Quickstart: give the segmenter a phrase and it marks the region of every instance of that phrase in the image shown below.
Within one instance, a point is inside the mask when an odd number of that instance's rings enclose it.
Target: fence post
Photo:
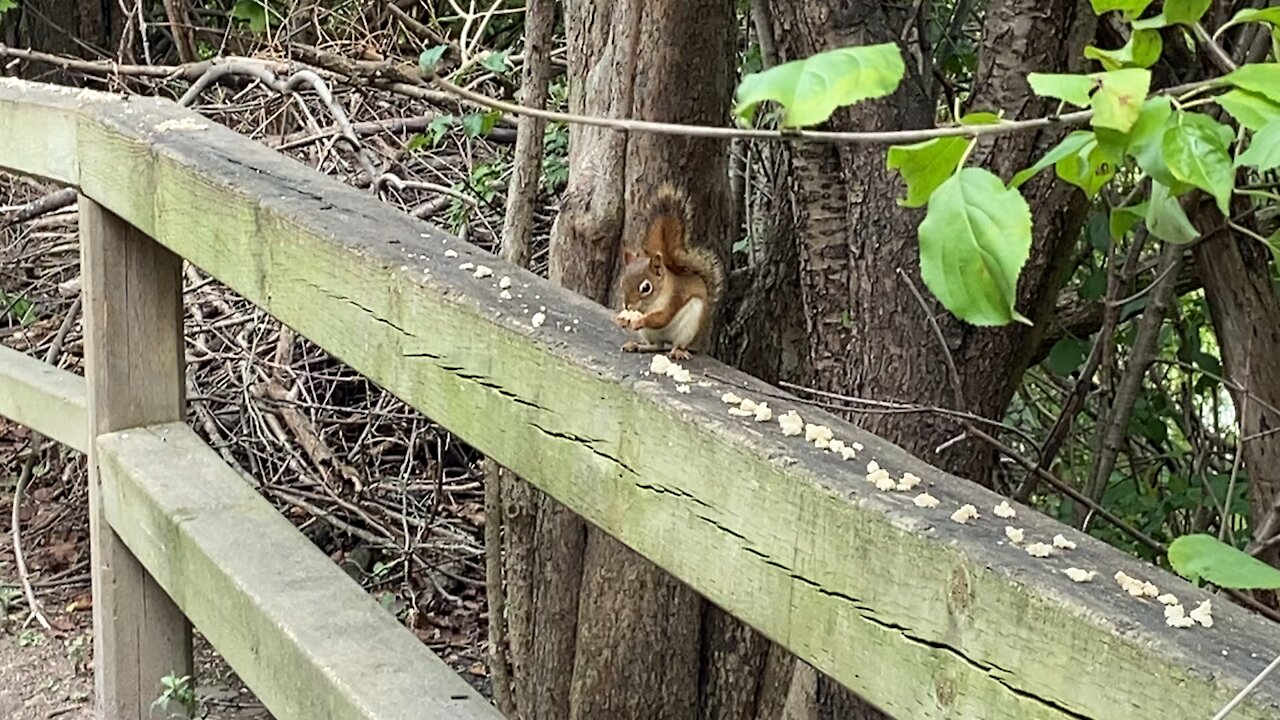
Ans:
[[[184,352],[182,329],[182,259],[82,194],[79,203],[85,318],[85,355],[90,433],[88,450],[96,710],[102,720],[140,720],[151,716],[150,705],[163,693],[162,678],[171,674],[179,677],[192,674],[191,631],[186,618],[110,527],[103,514],[94,438],[104,433],[185,418]]]

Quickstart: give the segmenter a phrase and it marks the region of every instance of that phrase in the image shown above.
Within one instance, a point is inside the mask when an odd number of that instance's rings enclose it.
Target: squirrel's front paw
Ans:
[[[638,342],[632,341],[623,344],[622,348],[623,352],[638,352],[640,347]]]
[[[689,359],[691,356],[689,352],[683,348],[677,347],[673,347],[668,354],[672,359],[681,360]]]

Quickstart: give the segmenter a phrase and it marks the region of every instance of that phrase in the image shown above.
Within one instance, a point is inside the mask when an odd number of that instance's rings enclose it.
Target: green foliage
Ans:
[[[1207,581],[1220,587],[1238,589],[1280,589],[1280,571],[1233,547],[1207,534],[1191,534],[1177,538],[1168,548],[1169,561],[1174,570],[1184,577],[1194,582]]]
[[[1153,0],[1091,0],[1092,9],[1097,16],[1113,11],[1120,11],[1126,19],[1131,20],[1139,16],[1151,4]]]
[[[1117,50],[1103,50],[1091,45],[1084,48],[1084,57],[1099,61],[1107,71],[1128,68],[1150,68],[1159,58],[1163,48],[1162,38],[1158,30],[1135,30],[1123,47]]]
[[[1165,18],[1169,24],[1178,24],[1193,25],[1199,22],[1211,3],[1211,0],[1164,0],[1163,6]]]
[[[440,63],[448,49],[447,45],[439,45],[427,49],[422,52],[419,57],[419,67],[424,73],[431,74],[435,73]]]
[[[893,146],[888,150],[887,167],[899,171],[907,185],[907,197],[898,201],[900,205],[907,207],[922,207],[927,203],[932,193],[944,182],[954,174],[972,143],[964,137],[944,137],[904,146]]]
[[[876,45],[842,48],[816,54],[807,58],[790,62],[744,77],[738,88],[736,114],[748,123],[752,123],[758,104],[771,100],[782,106],[781,125],[786,128],[806,127],[825,122],[838,107],[851,105],[864,100],[887,96],[896,90],[906,70],[898,46],[892,42]]]
[[[0,289],[0,317],[10,317],[24,327],[29,326],[37,320],[36,306],[23,295],[9,295]]]
[[[1215,33],[1215,37],[1219,36],[1225,30],[1233,26],[1244,23],[1265,23],[1274,26],[1280,25],[1280,5],[1264,8],[1246,8],[1241,10],[1226,23]]]
[[[544,131],[544,149],[542,165],[542,184],[547,191],[554,192],[567,183],[568,177],[568,156],[569,136],[566,126],[562,123],[548,123]]]
[[[2,16],[10,11],[17,9],[19,6],[18,0],[0,0],[0,16]]]
[[[1280,119],[1280,105],[1261,94],[1239,89],[1233,89],[1216,97],[1216,102],[1242,126],[1249,130],[1256,132],[1273,121]]]
[[[1146,206],[1145,222],[1152,235],[1167,242],[1178,244],[1187,244],[1199,237],[1199,233],[1190,221],[1176,198],[1165,185],[1153,180],[1151,196]]]
[[[244,22],[250,31],[256,33],[265,33],[271,25],[278,25],[282,19],[280,13],[270,7],[267,0],[236,0],[229,16],[234,20]]]
[[[1220,211],[1226,214],[1234,186],[1235,172],[1231,162],[1230,145],[1234,136],[1230,129],[1203,113],[1179,112],[1173,116],[1174,120],[1164,133],[1162,140],[1162,149],[1167,167],[1175,179],[1201,189],[1214,197]]]
[[[1253,166],[1260,172],[1264,172],[1280,167],[1280,120],[1274,120],[1255,133],[1247,149],[1239,155],[1236,161],[1236,165],[1243,166]]]
[[[1086,75],[1030,73],[1027,79],[1033,91],[1038,95],[1055,98],[1080,107],[1092,107],[1095,112],[1091,121],[1094,127],[1108,128],[1127,133],[1138,118],[1142,101],[1147,97],[1151,76],[1149,71],[1139,66]]]
[[[187,718],[195,718],[200,716],[200,704],[195,695],[193,679],[189,676],[177,676],[170,674],[161,678],[161,683],[164,688],[163,692],[153,701],[151,706],[152,710],[165,707],[170,701],[176,701],[182,709],[182,714],[171,714],[170,717]]]
[[[1230,84],[1238,88],[1262,95],[1274,103],[1280,103],[1280,63],[1266,63],[1264,64],[1249,64],[1241,66],[1222,78],[1222,82]]]
[[[495,51],[486,54],[481,64],[485,68],[497,74],[503,75],[509,71],[508,58],[510,54],[508,51]]]
[[[963,168],[939,186],[929,198],[927,215],[919,227],[922,279],[943,305],[957,316],[974,325],[985,326],[1006,324],[1012,320],[1030,323],[1015,310],[1017,276],[1028,256],[1031,243],[1031,214],[1026,202],[1016,190],[1006,188],[999,178],[982,168]]]
[[[472,112],[462,116],[461,125],[468,138],[477,138],[487,135],[501,117],[501,111],[489,111],[487,112]]]

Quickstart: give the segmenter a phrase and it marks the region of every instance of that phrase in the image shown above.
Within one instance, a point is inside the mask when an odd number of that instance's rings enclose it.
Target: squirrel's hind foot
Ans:
[[[691,355],[688,350],[678,347],[673,347],[668,354],[672,359],[683,360],[689,359]]]

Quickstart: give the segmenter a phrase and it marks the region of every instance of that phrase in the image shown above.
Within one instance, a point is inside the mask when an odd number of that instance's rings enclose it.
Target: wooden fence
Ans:
[[[190,623],[195,624],[277,718],[495,718],[498,713],[287,522],[184,424],[180,267],[184,258],[821,671],[902,719],[1209,718],[1280,651],[1280,628],[1224,600],[1216,601],[1212,628],[1171,629],[1158,602],[1126,595],[1111,577],[1118,571],[1149,580],[1190,608],[1209,594],[1023,506],[1012,521],[991,512],[1002,498],[741,373],[701,357],[688,362],[688,384],[650,373],[648,356],[624,355],[608,311],[173,104],[0,78],[0,167],[79,187],[86,321],[86,379],[0,347],[0,413],[90,456],[96,685],[105,718],[144,718],[164,675],[190,671]],[[861,448],[852,461],[783,432],[777,417],[791,410]],[[1263,683],[1231,717],[1280,718],[1280,690]],[[1029,544],[1061,534],[1077,546],[1040,559],[1005,539],[1005,525],[1023,528]],[[721,395],[730,391],[771,405],[769,421],[730,415]],[[909,493],[877,490],[871,460],[897,479],[910,472],[923,482]],[[1063,572],[1068,566],[1098,571],[1092,583],[1076,583]],[[961,525],[950,517],[963,504],[974,504],[981,517]],[[931,509],[912,502],[924,490],[941,502]],[[513,279],[510,301],[497,288],[503,275]]]

